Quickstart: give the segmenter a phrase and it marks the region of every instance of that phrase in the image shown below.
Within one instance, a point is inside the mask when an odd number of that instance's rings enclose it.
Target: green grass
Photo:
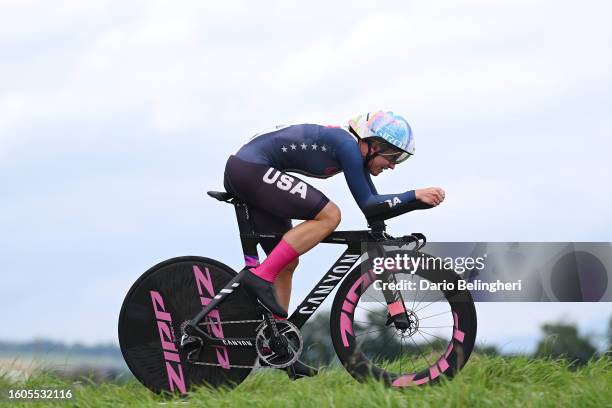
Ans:
[[[202,388],[190,394],[189,405],[207,407],[325,407],[369,406],[374,407],[476,407],[484,406],[547,407],[612,407],[612,359],[601,358],[575,370],[570,369],[566,362],[520,357],[497,357],[473,356],[466,367],[453,381],[444,381],[439,385],[398,390],[387,388],[376,382],[359,384],[340,368],[324,370],[316,377],[292,382],[282,372],[275,370],[263,370],[248,377],[246,381],[234,390],[213,390]],[[132,406],[137,407],[184,406],[181,399],[165,399],[150,392],[136,381],[120,384],[107,383],[98,385],[83,381],[77,385],[48,375],[40,374],[20,384],[9,384],[6,379],[0,379],[0,387],[5,394],[8,387],[17,388],[72,387],[75,391],[74,400],[56,405],[78,407],[103,407]],[[30,407],[41,405],[29,402],[10,405]]]

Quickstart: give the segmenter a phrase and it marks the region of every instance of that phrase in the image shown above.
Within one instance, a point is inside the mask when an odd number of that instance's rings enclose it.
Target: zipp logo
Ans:
[[[296,180],[295,178],[285,174],[283,174],[278,170],[271,167],[266,173],[263,177],[263,181],[268,184],[275,184],[276,182],[276,187],[284,191],[288,191],[292,194],[298,194],[302,199],[306,199],[307,191],[307,184],[301,181],[294,184]]]
[[[193,271],[197,286],[198,292],[200,296],[201,305],[204,307],[210,303],[215,295],[215,292],[209,271],[207,267],[204,268],[204,274],[202,271],[197,265],[193,265]],[[211,324],[207,327],[211,335],[222,340],[224,336],[219,310],[215,309],[210,312],[205,320]],[[214,346],[216,349],[216,353],[217,359],[221,367],[228,370],[230,367],[229,357],[227,348],[223,346]]]
[[[172,318],[170,313],[166,311],[163,298],[159,292],[151,290],[150,294],[153,310],[157,321],[158,331],[164,358],[169,387],[172,392],[177,389],[184,394],[186,393],[186,385],[179,353],[176,346],[174,333],[172,327]]]

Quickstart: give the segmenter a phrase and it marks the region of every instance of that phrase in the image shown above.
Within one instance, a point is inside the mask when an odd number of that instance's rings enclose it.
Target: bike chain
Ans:
[[[265,321],[262,319],[260,320],[242,320],[234,321],[214,322],[216,323],[211,322],[207,322],[199,323],[198,326],[203,326],[215,324],[226,324],[249,323],[262,323]],[[208,366],[222,367],[222,365],[217,363],[213,363],[201,362],[197,361],[195,362],[189,362],[189,364]],[[229,368],[255,368],[259,365],[242,365],[230,364]],[[222,368],[227,368],[227,364],[226,366]],[[256,358],[259,360],[259,357]]]
[[[262,319],[260,320],[242,320],[232,321],[212,322],[203,322],[197,324],[200,326],[215,324],[226,324],[245,323],[262,323],[265,321]]]
[[[259,366],[255,365],[242,365],[230,364],[228,367],[227,365],[223,366],[220,364],[215,363],[197,362],[188,362],[189,364],[198,365],[209,366],[213,366],[227,368],[256,368]]]

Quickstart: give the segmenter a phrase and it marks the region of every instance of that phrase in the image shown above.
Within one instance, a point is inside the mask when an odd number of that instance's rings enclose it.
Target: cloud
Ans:
[[[257,131],[278,123],[308,122],[342,124],[355,113],[382,108],[406,114],[417,135],[417,155],[391,173],[374,180],[380,191],[388,193],[437,184],[447,189],[448,202],[433,211],[410,214],[389,223],[392,232],[425,231],[433,240],[609,240],[612,221],[607,206],[612,197],[608,184],[611,121],[609,117],[612,56],[607,52],[612,35],[607,20],[611,6],[601,2],[571,3],[547,1],[412,3],[381,4],[358,0],[349,6],[326,2],[273,2],[253,4],[244,1],[202,2],[192,0],[179,2],[3,2],[0,6],[0,50],[2,54],[0,93],[0,222],[5,230],[0,253],[13,288],[24,294],[33,275],[48,292],[26,295],[18,306],[27,314],[58,299],[54,292],[72,286],[83,270],[66,261],[76,254],[87,263],[93,297],[118,305],[128,283],[144,268],[161,259],[189,252],[211,254],[237,266],[241,255],[231,208],[203,197],[204,190],[221,188],[225,158]],[[342,207],[342,228],[365,228],[365,223],[341,176],[313,183]],[[303,272],[325,270],[328,251],[306,262],[294,285],[298,294],[318,278]],[[42,334],[62,336],[63,328],[49,325]],[[13,325],[26,336],[29,329],[16,320]],[[115,332],[105,325],[95,336]],[[104,324],[113,321],[110,310]]]

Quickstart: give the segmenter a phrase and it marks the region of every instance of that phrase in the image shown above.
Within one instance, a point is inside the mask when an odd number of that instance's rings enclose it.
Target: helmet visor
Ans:
[[[408,159],[411,155],[409,153],[403,152],[395,152],[391,153],[379,153],[379,155],[384,157],[385,158],[393,164],[398,164],[403,162]]]
[[[400,150],[393,146],[385,142],[380,141],[378,142],[379,148],[378,155],[382,156],[392,163],[397,164],[401,163],[408,159],[412,155],[404,151]]]

